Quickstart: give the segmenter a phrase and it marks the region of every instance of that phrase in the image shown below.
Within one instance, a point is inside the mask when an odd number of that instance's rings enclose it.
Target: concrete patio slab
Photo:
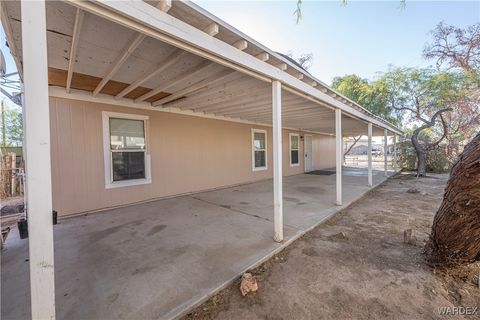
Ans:
[[[280,244],[273,242],[273,197],[271,180],[218,190],[150,202],[62,220],[54,227],[55,241],[56,309],[58,319],[166,319],[174,317],[184,312],[230,282],[246,270],[281,249],[287,243],[342,208],[334,206],[335,184],[335,175],[325,176],[303,174],[284,178],[285,242]],[[10,236],[2,253],[1,283],[2,287],[1,308],[2,319],[25,319],[30,317],[29,284],[28,241],[19,239],[16,229]],[[366,183],[366,169],[347,168],[344,172],[344,206],[370,190]],[[378,184],[384,180],[383,172],[374,171],[374,183]]]

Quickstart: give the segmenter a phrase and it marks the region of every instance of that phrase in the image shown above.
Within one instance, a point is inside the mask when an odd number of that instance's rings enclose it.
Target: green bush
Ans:
[[[448,153],[445,145],[441,145],[427,153],[427,161],[426,166],[427,172],[436,172],[440,173],[449,171],[453,165],[454,159],[451,154],[450,156]],[[398,163],[399,167],[409,171],[413,171],[417,169],[417,160],[416,153],[411,141],[407,140],[398,144]]]

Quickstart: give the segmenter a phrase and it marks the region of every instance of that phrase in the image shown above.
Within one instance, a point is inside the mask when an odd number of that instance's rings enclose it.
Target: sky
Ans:
[[[434,61],[425,61],[422,57],[422,52],[425,45],[431,38],[429,32],[441,21],[461,27],[473,24],[480,21],[480,1],[418,1],[406,0],[406,8],[400,9],[398,0],[384,1],[358,1],[350,0],[347,5],[342,5],[341,0],[329,1],[312,1],[304,0],[302,6],[303,18],[297,25],[293,13],[296,7],[296,1],[215,1],[193,0],[198,4],[246,34],[275,51],[285,53],[292,51],[295,56],[305,53],[312,53],[315,59],[309,72],[329,85],[334,77],[354,73],[371,80],[379,71],[385,71],[390,64],[398,66],[420,67],[434,65]]]

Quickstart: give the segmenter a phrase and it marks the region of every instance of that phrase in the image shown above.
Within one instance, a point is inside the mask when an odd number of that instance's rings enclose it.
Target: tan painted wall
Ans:
[[[315,170],[335,167],[336,163],[335,154],[335,137],[330,136],[326,136],[314,135],[312,144],[313,154],[313,165]]]
[[[50,102],[52,157],[53,206],[61,216],[127,204],[140,201],[266,179],[272,177],[272,139],[271,128],[264,128],[257,126],[169,113],[144,110],[51,97]],[[104,178],[102,123],[102,111],[108,111],[149,115],[148,136],[151,158],[152,184],[109,189],[105,189]],[[267,129],[267,160],[268,170],[252,172],[251,135],[251,128]],[[296,167],[289,167],[289,141],[288,131],[283,132],[283,168],[285,176],[302,173],[304,169],[303,143],[300,143],[300,165]],[[314,162],[316,168],[331,166],[325,152],[320,152],[321,148],[331,146],[323,139],[331,139],[320,136],[314,136]]]

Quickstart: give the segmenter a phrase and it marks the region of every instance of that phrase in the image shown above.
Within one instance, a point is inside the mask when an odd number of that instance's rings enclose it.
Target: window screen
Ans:
[[[290,156],[291,163],[289,164],[294,165],[299,164],[299,136],[295,134],[291,134],[293,135],[290,135],[290,149],[291,157]]]
[[[112,181],[118,181],[140,179],[146,178],[145,165],[145,121],[141,120],[137,120],[116,118],[109,118],[110,134],[110,144],[112,167]]]
[[[265,168],[266,166],[266,136],[265,132],[254,131],[253,136],[254,168]]]

